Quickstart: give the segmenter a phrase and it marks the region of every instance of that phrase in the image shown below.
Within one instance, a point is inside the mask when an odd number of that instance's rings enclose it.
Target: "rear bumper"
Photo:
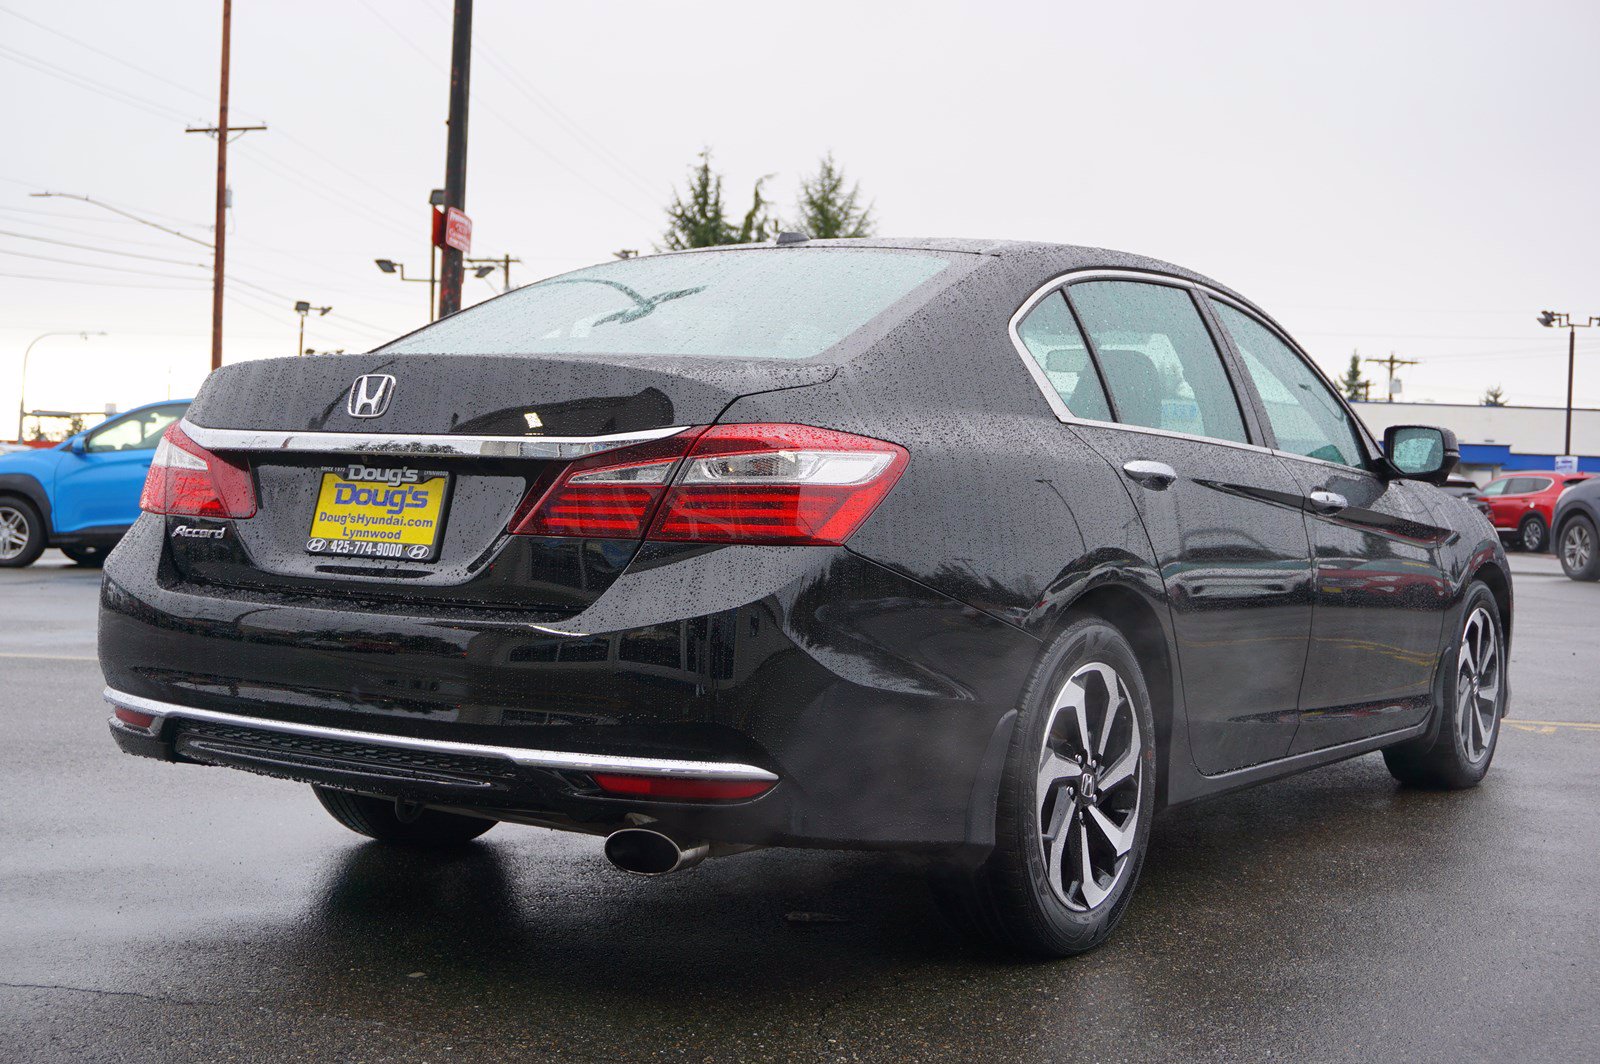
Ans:
[[[112,733],[127,752],[174,761],[208,763],[383,795],[505,812],[511,818],[599,834],[637,813],[715,841],[764,845],[935,848],[990,845],[1006,721],[1039,645],[1015,629],[839,548],[647,548],[588,610],[558,623],[526,621],[518,612],[326,600],[183,583],[163,560],[161,523],[142,520],[109,561],[102,593],[100,648],[111,701],[156,718],[146,730],[112,719]],[[711,802],[664,801],[604,795],[592,779],[595,772],[777,780],[771,790],[755,799]]]

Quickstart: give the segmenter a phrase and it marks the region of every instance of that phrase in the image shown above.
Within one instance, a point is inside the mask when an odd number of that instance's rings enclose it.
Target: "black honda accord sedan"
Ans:
[[[240,363],[216,372],[158,450],[137,523],[105,566],[99,637],[114,738],[127,753],[305,781],[340,824],[388,843],[463,844],[501,821],[599,835],[614,865],[648,875],[761,846],[895,849],[925,854],[937,894],[966,925],[1019,951],[1065,956],[1102,942],[1130,902],[1156,810],[1376,750],[1403,784],[1468,788],[1486,774],[1506,705],[1512,584],[1498,537],[1480,513],[1438,489],[1457,459],[1448,431],[1392,427],[1380,447],[1294,341],[1248,300],[1188,270],[1132,255],[1073,246],[950,240],[810,241],[787,237],[773,243],[615,261],[529,285],[362,354]]]

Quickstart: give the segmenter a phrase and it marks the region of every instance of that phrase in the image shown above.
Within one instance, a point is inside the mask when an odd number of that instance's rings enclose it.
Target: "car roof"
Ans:
[[[692,249],[672,254],[683,254],[756,249],[791,251],[812,248],[872,248],[986,256],[1002,259],[1037,270],[1043,278],[1080,269],[1127,269],[1172,276],[1201,283],[1253,306],[1248,299],[1224,285],[1198,272],[1152,257],[1105,248],[1039,241],[999,239],[938,237],[874,237],[870,238],[812,239],[781,246],[771,242]]]

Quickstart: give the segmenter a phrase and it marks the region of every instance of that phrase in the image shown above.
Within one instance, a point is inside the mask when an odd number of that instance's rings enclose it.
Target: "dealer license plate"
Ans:
[[[437,559],[450,481],[449,473],[400,467],[380,467],[357,464],[323,470],[306,547],[310,554],[397,559],[423,563]]]

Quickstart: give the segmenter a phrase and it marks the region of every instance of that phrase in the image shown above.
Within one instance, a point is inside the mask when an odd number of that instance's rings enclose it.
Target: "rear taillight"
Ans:
[[[512,520],[510,530],[513,534],[596,538],[638,539],[642,537],[676,466],[702,430],[691,429],[671,437],[597,455],[572,463],[546,490],[534,489]]]
[[[748,544],[833,545],[844,543],[884,498],[908,462],[907,450],[894,444],[846,433],[800,425],[752,424],[695,429],[651,443],[574,462],[546,491],[533,493],[512,522],[510,531],[520,534]]]
[[[715,426],[702,434],[668,492],[648,536],[655,540],[761,544],[843,544],[890,491],[909,459],[905,449],[894,444],[835,431],[797,425],[758,424]]]
[[[256,511],[256,499],[251,475],[247,466],[233,463],[199,446],[175,422],[166,430],[153,458],[140,501],[140,508],[149,513],[222,519],[252,518]]]

